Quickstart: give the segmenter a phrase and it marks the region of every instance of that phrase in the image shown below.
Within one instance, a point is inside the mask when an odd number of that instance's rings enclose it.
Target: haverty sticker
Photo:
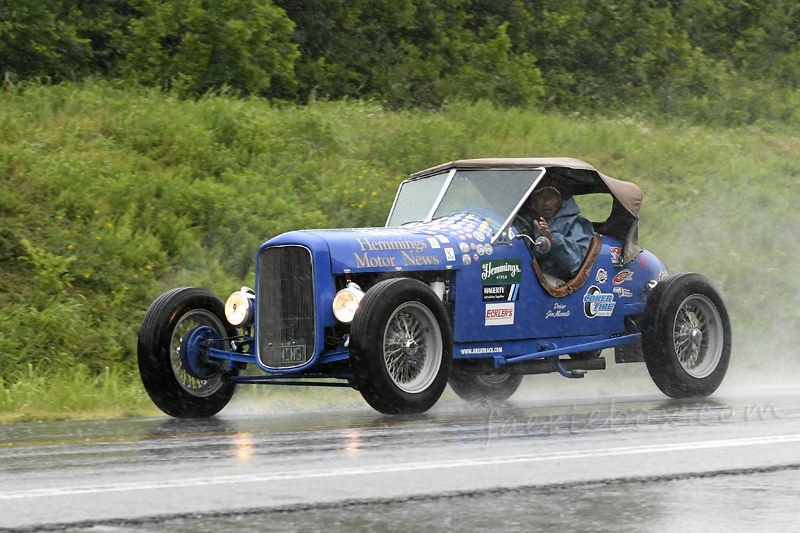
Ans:
[[[519,283],[521,280],[521,260],[481,260],[481,280],[483,285],[492,284],[504,284]]]
[[[485,321],[485,326],[506,325],[511,325],[514,323],[515,303],[512,302],[506,303],[486,304]]]

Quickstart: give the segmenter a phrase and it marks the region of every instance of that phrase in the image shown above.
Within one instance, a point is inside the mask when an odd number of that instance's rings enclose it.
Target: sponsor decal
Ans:
[[[621,287],[614,287],[611,291],[615,293],[620,297],[632,297],[632,291],[628,289]]]
[[[610,247],[611,257],[612,263],[617,264],[621,263],[622,259],[622,249],[618,247]]]
[[[481,279],[483,284],[519,283],[521,280],[521,260],[515,259],[509,260],[481,260]]]
[[[668,273],[667,272],[665,269],[662,269],[659,274],[659,281],[662,281],[668,277]]]
[[[448,238],[443,235],[438,234],[434,236],[443,244],[447,244],[450,242]]]
[[[470,232],[468,232],[465,234],[467,238],[473,238],[473,234]]]
[[[552,310],[547,310],[545,318],[547,319],[552,318],[561,318],[570,316],[570,311],[566,309],[567,305],[556,302]]]
[[[462,263],[465,265],[470,265],[471,263],[471,259],[469,255],[470,254],[465,254],[463,255],[462,256]]]
[[[460,243],[459,244],[459,250],[463,253],[467,253],[471,250],[468,244],[463,242]]]
[[[646,268],[647,266],[647,259],[644,253],[640,253],[638,257],[639,258],[639,262],[641,266]]]
[[[475,355],[482,354],[499,353],[503,353],[503,347],[482,347],[480,348],[463,348],[459,350],[462,355]]]
[[[426,239],[429,243],[431,248],[433,249],[437,249],[441,246],[439,242],[436,238],[432,237],[427,237]]]
[[[505,284],[503,285],[483,285],[482,288],[483,301],[514,301],[518,300],[519,292],[519,284]]]
[[[632,279],[633,275],[633,271],[626,269],[621,271],[614,277],[613,282],[614,285],[618,285],[623,283]]]
[[[474,251],[478,250],[477,249],[477,245],[474,243],[470,243],[470,249]]]
[[[473,255],[473,260],[477,263],[479,260],[480,259],[478,254],[476,253],[474,254]]]
[[[455,261],[456,257],[452,246],[445,246],[444,249],[446,256],[447,261]]]
[[[602,284],[606,283],[608,279],[608,275],[607,271],[601,268],[602,269],[599,269],[596,275],[596,282]]]
[[[485,321],[485,326],[504,325],[513,325],[514,321],[515,305],[513,302],[508,303],[486,304]]]
[[[478,245],[476,248],[477,253],[481,256],[485,254],[485,250],[483,245]]]
[[[482,232],[478,231],[473,232],[473,234],[474,238],[478,241],[481,242],[485,240],[485,236]]]
[[[486,244],[485,246],[484,244],[484,251],[486,255],[491,255],[493,252],[493,248],[490,244]]]
[[[453,224],[448,227],[451,229],[456,230],[460,229],[461,226],[459,225]]]
[[[587,291],[583,298],[585,315],[590,318],[598,316],[604,317],[611,316],[616,303],[614,299],[614,294],[608,293],[602,293],[601,289],[596,286],[591,286]]]
[[[466,239],[466,237],[462,234],[458,236],[460,237],[459,238],[463,241],[467,240]]]

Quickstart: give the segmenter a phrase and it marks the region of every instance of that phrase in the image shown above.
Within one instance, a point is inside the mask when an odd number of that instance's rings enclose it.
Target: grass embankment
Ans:
[[[386,112],[376,105],[354,102],[319,103],[306,107],[274,107],[263,101],[211,96],[195,102],[172,99],[161,94],[100,84],[65,85],[14,90],[0,107],[0,420],[155,414],[139,384],[134,357],[138,326],[149,302],[166,289],[183,285],[204,286],[224,296],[244,284],[252,285],[256,246],[275,234],[298,228],[382,225],[400,180],[413,171],[461,157],[571,156],[586,160],[608,175],[638,183],[645,191],[639,240],[664,261],[671,273],[691,269],[708,275],[725,294],[733,315],[736,361],[740,368],[767,366],[797,371],[789,352],[800,343],[798,248],[800,145],[796,130],[770,131],[768,127],[728,130],[542,114],[534,110],[497,110],[487,105],[453,105],[441,112]]]

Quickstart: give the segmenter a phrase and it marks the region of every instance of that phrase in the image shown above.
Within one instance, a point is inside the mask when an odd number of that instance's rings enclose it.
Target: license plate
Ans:
[[[287,345],[281,346],[281,363],[301,363],[305,362],[305,346],[301,344],[295,344],[293,345]]]

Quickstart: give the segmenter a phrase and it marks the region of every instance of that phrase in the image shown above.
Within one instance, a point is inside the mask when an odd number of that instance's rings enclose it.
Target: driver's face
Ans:
[[[558,191],[552,188],[548,187],[534,193],[534,209],[538,215],[548,220],[554,216],[560,208],[562,204],[562,198]]]

